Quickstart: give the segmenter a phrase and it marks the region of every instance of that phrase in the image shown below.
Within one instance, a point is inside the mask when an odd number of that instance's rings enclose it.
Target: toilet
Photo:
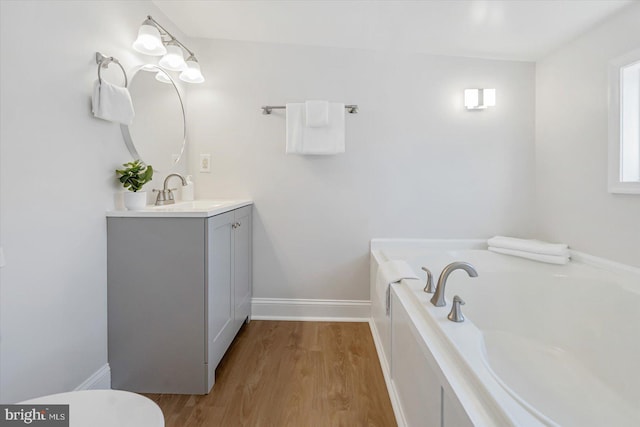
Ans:
[[[117,390],[85,390],[54,394],[20,402],[21,405],[69,404],[69,427],[164,427],[164,416],[158,405],[150,399],[135,393]]]

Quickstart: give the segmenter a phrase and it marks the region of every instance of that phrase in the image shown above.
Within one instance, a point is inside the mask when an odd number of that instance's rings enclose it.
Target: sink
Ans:
[[[218,200],[201,200],[178,202],[169,205],[159,206],[150,205],[145,207],[144,209],[131,211],[125,210],[116,210],[107,212],[107,216],[112,217],[209,217],[230,211],[235,209],[253,204],[251,200],[238,199],[226,200],[216,199]]]
[[[177,202],[174,204],[159,206],[152,206],[147,208],[156,211],[207,211],[228,205],[234,204],[238,201],[232,200],[197,200],[195,201],[191,201]]]

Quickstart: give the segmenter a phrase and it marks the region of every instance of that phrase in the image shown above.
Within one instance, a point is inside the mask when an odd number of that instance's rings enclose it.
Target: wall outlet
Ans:
[[[211,172],[211,155],[209,154],[200,154],[200,165],[199,170],[200,172],[209,173]]]

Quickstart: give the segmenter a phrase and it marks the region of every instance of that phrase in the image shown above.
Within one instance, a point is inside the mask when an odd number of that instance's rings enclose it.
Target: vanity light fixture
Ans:
[[[496,89],[492,88],[488,89],[489,88],[481,89],[465,89],[464,94],[464,104],[467,110],[482,110],[488,107],[492,107],[496,105]]]
[[[189,83],[201,83],[205,80],[201,72],[200,67],[194,53],[189,49],[174,36],[155,20],[151,16],[147,16],[147,18],[142,24],[138,32],[138,37],[133,44],[133,48],[137,51],[146,54],[156,56],[162,56],[158,63],[162,67],[171,71],[181,71],[180,79]],[[160,81],[167,82],[166,76],[157,75],[156,78]],[[184,55],[185,51],[187,54],[187,59],[185,62]]]

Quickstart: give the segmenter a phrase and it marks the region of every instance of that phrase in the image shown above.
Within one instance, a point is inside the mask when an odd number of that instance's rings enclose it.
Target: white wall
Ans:
[[[1,1],[0,6],[1,26],[0,89],[1,95],[0,234],[8,264],[0,272],[0,402],[12,402],[50,393],[72,390],[107,363],[106,304],[106,231],[105,210],[113,208],[114,193],[121,191],[116,185],[114,169],[129,158],[118,125],[91,118],[90,95],[96,75],[95,51],[119,57],[127,70],[143,60],[129,48],[140,24],[149,12],[166,21],[150,2],[120,1],[97,2],[91,1]],[[121,77],[113,65],[103,76],[116,83]]]
[[[537,217],[540,237],[550,240],[567,242],[575,249],[620,262],[640,267],[640,195],[616,195],[607,193],[608,95],[608,61],[640,47],[640,3],[625,9],[599,26],[538,63],[536,74],[536,141]]]
[[[222,41],[197,40],[195,48],[207,81],[189,94],[188,108],[191,143],[191,166],[195,173],[199,153],[212,153],[212,174],[194,173],[198,198],[252,197],[255,201],[254,242],[254,297],[368,300],[368,241],[375,237],[487,237],[498,233],[525,236],[533,232],[532,209],[534,175],[534,64],[360,50]],[[346,154],[326,157],[285,155],[285,122],[282,110],[267,116],[261,115],[260,105],[278,105],[308,99],[319,99],[360,104],[360,114],[347,116],[347,143]],[[498,106],[485,112],[466,112],[462,105],[463,89],[471,87],[497,87]]]

